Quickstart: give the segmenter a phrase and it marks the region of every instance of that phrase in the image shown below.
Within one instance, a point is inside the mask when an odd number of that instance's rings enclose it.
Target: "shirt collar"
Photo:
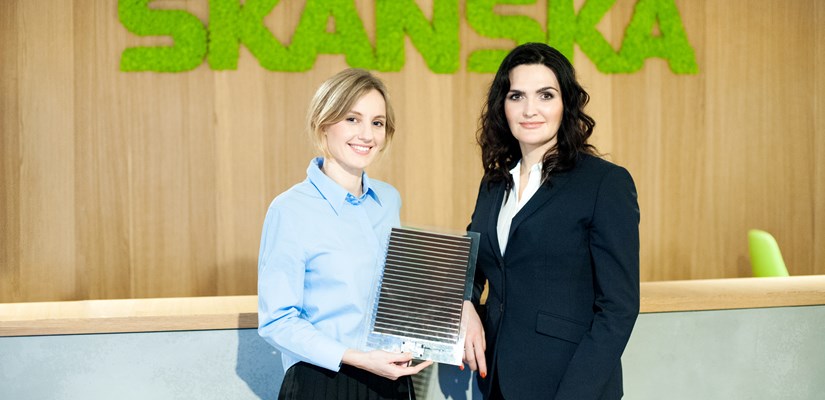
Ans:
[[[513,168],[509,171],[514,177],[518,176],[520,172],[519,170],[522,160],[519,160]],[[531,165],[530,171],[533,172],[537,171],[541,171],[543,164],[542,160],[532,166]]]
[[[510,196],[515,196],[515,193],[520,190],[520,167],[522,160],[519,160],[511,170],[509,171],[513,179],[513,187],[509,190]],[[536,173],[539,178],[541,173],[543,162],[541,161],[531,166],[528,176],[529,178],[533,178]],[[531,186],[530,185],[530,179],[528,179],[528,183],[527,187]]]
[[[322,196],[327,201],[337,214],[340,214],[341,209],[348,203],[358,205],[370,197],[380,206],[381,202],[377,193],[372,187],[371,182],[366,173],[362,173],[362,180],[363,194],[359,197],[350,194],[342,187],[326,175],[321,170],[324,161],[324,157],[317,157],[310,161],[307,171],[307,176],[309,180],[317,189]]]

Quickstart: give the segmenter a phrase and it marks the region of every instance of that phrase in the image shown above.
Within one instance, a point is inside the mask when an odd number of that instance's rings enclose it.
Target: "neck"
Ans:
[[[362,196],[362,178],[363,170],[354,170],[343,167],[332,158],[325,158],[322,170],[326,175],[352,195],[358,197]]]
[[[530,152],[521,152],[521,169],[522,173],[528,171],[535,165],[541,162],[544,158],[544,151],[540,151],[537,149]]]
[[[528,169],[535,164],[540,162],[544,159],[544,155],[552,148],[556,140],[552,140],[539,146],[529,146],[522,144],[521,146],[521,166]]]
[[[549,148],[549,146],[544,146],[531,148],[527,148],[522,145],[522,157],[520,169],[521,169],[520,173],[527,173],[532,166],[542,161],[546,152]]]

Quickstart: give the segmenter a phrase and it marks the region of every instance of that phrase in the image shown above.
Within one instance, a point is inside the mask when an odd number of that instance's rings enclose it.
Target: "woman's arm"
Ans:
[[[296,226],[300,224],[295,213],[284,209],[276,200],[270,208],[265,219],[262,235],[258,269],[258,299],[259,335],[279,350],[290,356],[334,371],[338,370],[347,346],[319,331],[308,321],[302,317],[305,282],[306,256],[301,237],[296,233],[304,230]]]
[[[476,265],[471,296],[471,300],[465,300],[463,305],[462,316],[462,324],[466,329],[464,351],[462,359],[463,363],[467,363],[471,370],[479,372],[482,378],[486,377],[487,373],[486,358],[485,354],[486,348],[486,339],[482,321],[477,311],[476,306],[480,306],[480,303],[486,279],[480,268]],[[479,189],[474,210],[471,216],[471,221],[474,220],[476,214],[484,192],[485,185],[482,179]],[[472,221],[467,227],[466,231],[471,231]],[[463,364],[460,368],[463,370]]]
[[[603,388],[620,363],[622,353],[629,338],[639,311],[639,211],[635,186],[630,175],[623,167],[613,167],[602,179],[595,204],[590,232],[590,251],[592,262],[596,312],[590,329],[580,343],[560,384],[556,399],[599,399]]]

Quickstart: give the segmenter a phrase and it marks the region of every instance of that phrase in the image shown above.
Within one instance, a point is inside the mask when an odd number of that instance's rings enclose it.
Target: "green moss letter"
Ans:
[[[376,45],[378,69],[384,71],[400,71],[405,64],[404,45],[404,32],[408,34],[413,44],[422,55],[430,70],[437,73],[453,73],[459,68],[459,20],[457,0],[434,0],[432,24],[428,21],[413,0],[376,0]]]
[[[248,0],[242,5],[236,0],[209,0],[210,20],[209,27],[210,35],[208,61],[211,68],[215,70],[232,70],[237,69],[240,45],[242,42],[258,60],[262,67],[270,70],[289,71],[290,67],[287,50],[272,34],[263,23],[263,20],[277,4],[280,0]]]
[[[134,47],[125,49],[121,55],[120,70],[127,71],[181,72],[194,69],[202,63],[207,50],[207,31],[198,18],[191,14],[180,10],[152,10],[147,7],[152,0],[118,0],[118,15],[121,22],[130,32],[140,36],[171,36],[174,41],[174,45],[170,47],[165,46],[157,47]]]
[[[533,4],[536,0],[466,0],[466,18],[470,26],[482,36],[494,38],[506,38],[511,39],[517,44],[529,42],[545,42],[545,34],[540,24],[533,19],[523,16],[503,16],[495,14],[492,9],[498,4]],[[473,51],[469,56],[467,68],[470,72],[495,72],[509,50],[485,50]]]
[[[574,43],[578,43],[581,49],[601,72],[621,72],[626,68],[624,60],[617,54],[601,33],[597,30],[596,26],[613,5],[616,0],[588,0],[581,8],[577,16],[575,12],[573,0],[548,0],[548,43],[564,54],[569,60],[573,61]]]
[[[295,33],[290,49],[293,66],[298,70],[303,71],[311,69],[318,53],[331,54],[345,54],[347,64],[353,67],[372,69],[376,65],[373,50],[352,0],[308,0]],[[335,32],[327,32],[327,23],[331,17],[334,21]]]
[[[636,72],[643,67],[646,58],[659,57],[667,60],[671,70],[678,74],[693,74],[698,72],[698,66],[695,59],[695,54],[689,43],[677,8],[672,0],[639,0],[635,7],[633,16],[626,30],[620,53],[627,62],[628,69],[620,72]],[[660,35],[655,37],[652,32],[658,20]]]

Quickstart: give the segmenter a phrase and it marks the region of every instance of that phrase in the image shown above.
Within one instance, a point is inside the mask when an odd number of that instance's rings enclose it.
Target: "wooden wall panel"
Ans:
[[[129,216],[134,203],[131,197],[130,172],[131,148],[129,140],[132,108],[128,101],[128,87],[117,72],[118,54],[126,37],[117,27],[118,22],[110,17],[116,14],[116,3],[99,1],[88,7],[76,7],[74,14],[75,51],[73,57],[75,72],[74,80],[75,90],[75,175],[74,196],[78,205],[75,209],[76,241],[76,295],[81,292],[84,298],[97,299],[128,297],[133,296],[130,224]]]
[[[628,165],[640,185],[640,202],[642,210],[643,279],[652,280],[747,276],[749,269],[745,232],[751,228],[765,229],[777,236],[792,274],[821,273],[813,257],[814,235],[798,236],[792,232],[811,232],[813,205],[824,200],[813,198],[810,172],[816,162],[810,151],[816,133],[810,117],[815,94],[804,71],[813,60],[803,48],[815,45],[811,32],[814,26],[812,3],[795,3],[793,7],[767,2],[753,8],[730,2],[683,3],[680,10],[702,71],[697,76],[675,76],[669,73],[660,60],[649,60],[642,73],[614,77],[614,126],[634,133],[617,130],[612,136],[616,153],[627,157],[617,162]],[[637,95],[628,99],[627,92]]]
[[[811,133],[814,141],[814,169],[807,174],[812,176],[814,190],[813,205],[813,228],[811,232],[812,244],[810,251],[813,257],[811,274],[823,274],[822,266],[825,262],[825,211],[825,133],[825,100],[822,96],[825,92],[825,44],[825,20],[825,5],[821,2],[815,2],[814,25],[815,29],[812,50],[814,54],[814,60],[813,67],[808,70],[813,72],[814,89],[815,97],[813,111],[814,128]]]
[[[703,56],[705,16],[704,5],[691,2],[680,8],[690,42],[697,51],[696,57],[700,67],[700,74],[675,76],[664,60],[648,60],[640,73],[611,76],[613,89],[610,101],[613,111],[608,130],[601,130],[598,134],[611,136],[613,145],[612,160],[627,167],[633,176],[637,186],[641,215],[640,231],[642,247],[641,261],[644,266],[641,277],[645,280],[688,279],[694,275],[693,267],[703,268],[699,248],[707,221],[698,203],[703,197],[695,190],[704,167],[702,160],[704,142],[695,138],[702,134],[704,118],[703,106],[704,98],[705,65]],[[622,2],[619,9],[610,11],[614,15],[612,35],[621,37],[632,15],[633,2]]]
[[[53,300],[255,294],[257,254],[263,217],[272,198],[305,178],[305,169],[314,152],[304,132],[304,118],[312,93],[325,78],[346,67],[343,55],[320,55],[312,71],[286,74],[268,71],[242,46],[237,71],[212,71],[206,63],[192,71],[174,74],[120,72],[118,65],[124,48],[169,44],[169,37],[135,37],[117,19],[117,1],[97,0],[47,6],[41,2],[13,0],[0,3],[0,130],[0,302]],[[649,280],[748,277],[747,229],[763,228],[776,235],[792,275],[825,273],[825,58],[825,7],[814,0],[676,1],[701,71],[695,75],[674,75],[664,60],[649,59],[641,72],[605,75],[577,48],[574,60],[580,79],[593,98],[587,111],[598,120],[593,141],[609,159],[628,168],[636,181],[641,209],[642,279]],[[475,137],[479,113],[492,75],[466,72],[466,58],[475,49],[512,47],[508,40],[481,37],[461,19],[461,69],[455,74],[433,74],[408,38],[403,70],[378,73],[389,87],[399,122],[394,144],[368,172],[395,185],[403,195],[402,222],[408,225],[459,230],[469,222],[481,172]],[[277,39],[288,43],[303,9],[302,1],[281,2],[263,21]],[[619,49],[636,0],[618,0],[597,27],[614,47]],[[185,9],[209,24],[207,0],[162,0],[152,7]],[[547,1],[529,5],[497,5],[496,13],[528,15],[545,26]],[[374,40],[374,2],[357,0],[358,11],[370,39]],[[433,0],[417,1],[428,17]]]
[[[266,72],[251,65],[245,65],[242,73],[226,72],[216,75],[216,122],[215,126],[216,146],[217,208],[221,211],[217,218],[218,270],[219,294],[239,294],[235,289],[244,277],[251,278],[257,272],[254,268],[260,234],[260,230],[246,229],[254,225],[251,221],[262,221],[262,210],[266,209],[267,202],[264,196],[264,174],[261,168],[264,158],[273,152],[263,146],[264,133],[267,128],[264,124],[265,106],[260,100],[264,97],[265,78]]]
[[[3,60],[0,76],[0,287],[1,301],[22,301],[20,275],[20,203],[20,117],[19,113],[18,48],[17,19],[18,11],[17,2],[0,2],[0,46]]]
[[[75,245],[76,241],[74,218],[76,207],[73,187],[75,178],[74,159],[74,76],[73,5],[69,2],[50,4],[43,2],[17,2],[16,7],[16,23],[12,30],[17,33],[17,58],[6,62],[17,62],[18,155],[18,214],[17,239],[19,243],[16,266],[20,284],[19,297],[24,300],[71,299],[75,292]]]

